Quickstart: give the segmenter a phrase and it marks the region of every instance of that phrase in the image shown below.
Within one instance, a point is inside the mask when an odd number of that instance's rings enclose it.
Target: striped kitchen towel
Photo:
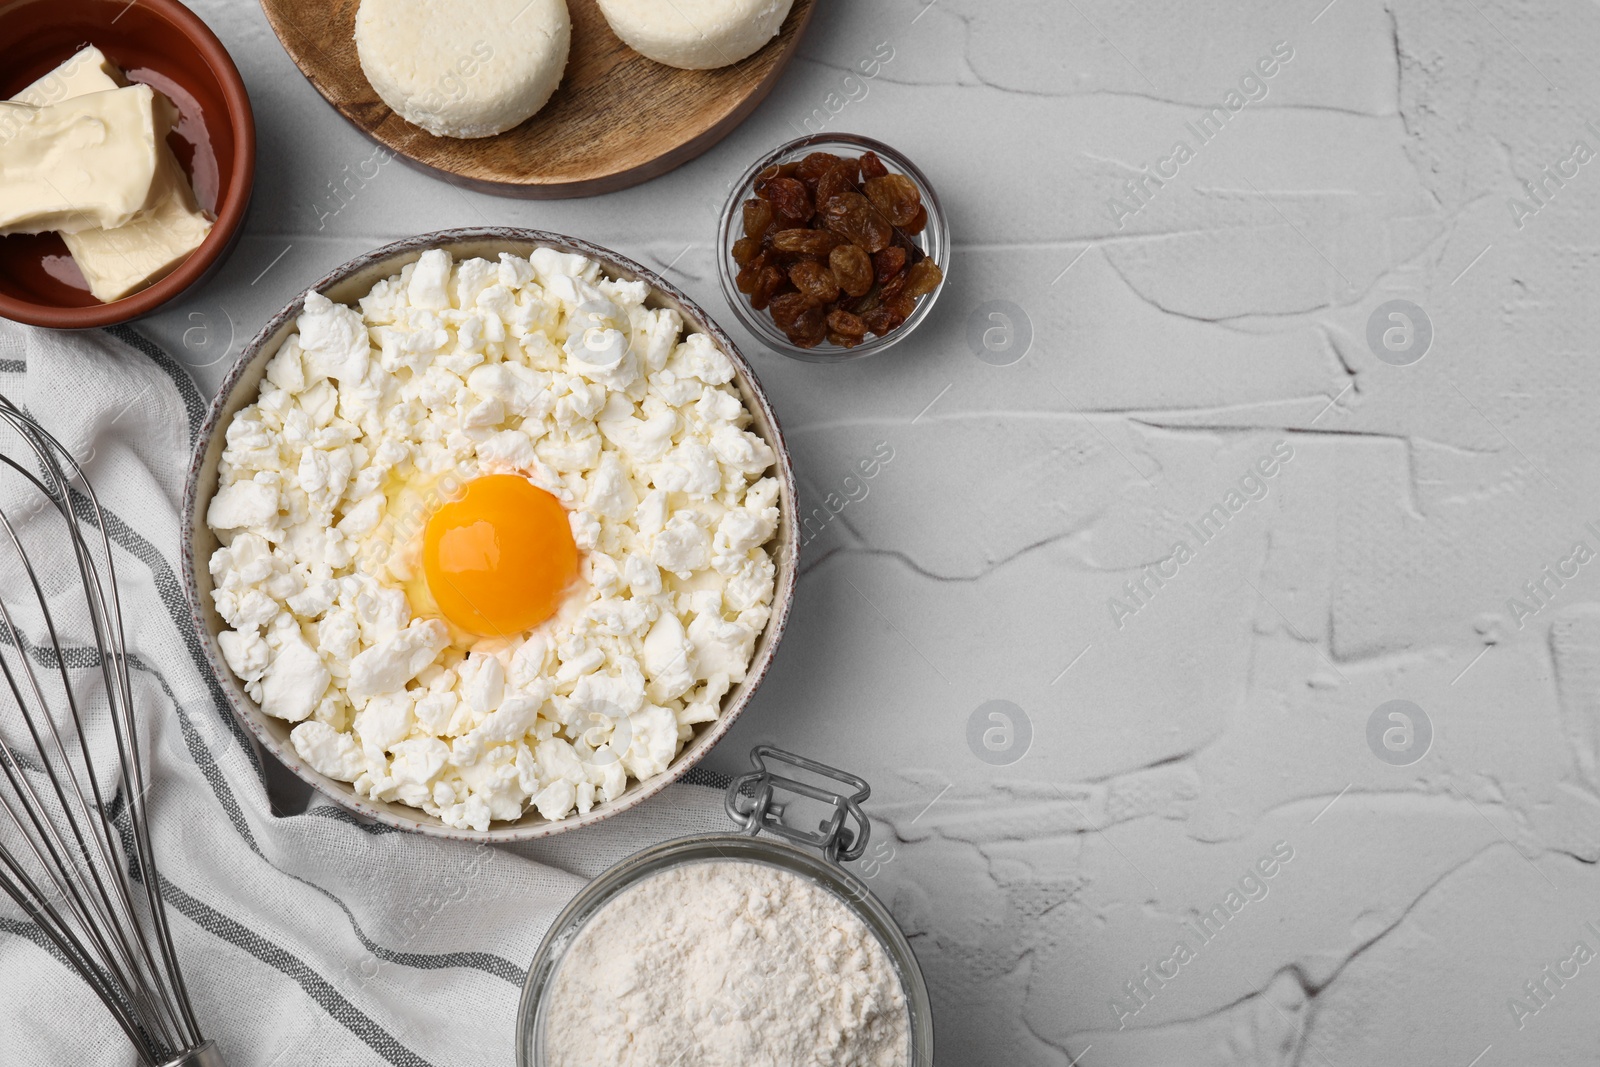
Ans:
[[[295,816],[275,817],[269,804],[263,755],[232,716],[193,632],[176,562],[183,475],[207,402],[184,369],[131,329],[57,334],[0,321],[0,392],[41,421],[83,465],[101,501],[114,553],[148,773],[151,829],[170,921],[197,1016],[233,1067],[390,1064],[406,1066],[512,1064],[517,1007],[526,968],[549,922],[586,880],[632,851],[671,837],[726,828],[719,791],[701,785],[678,784],[643,806],[585,831],[501,850],[431,839],[364,823],[325,802]],[[0,897],[0,1064],[134,1065],[137,1058],[105,1010],[17,907]],[[62,645],[89,644],[87,627],[61,635]],[[32,507],[23,524],[61,521]],[[18,500],[0,500],[14,517]]]

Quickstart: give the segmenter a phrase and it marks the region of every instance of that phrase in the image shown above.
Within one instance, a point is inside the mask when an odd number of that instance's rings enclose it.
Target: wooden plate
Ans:
[[[457,184],[493,194],[534,199],[590,196],[626,188],[667,172],[702,154],[734,129],[764,99],[795,52],[817,0],[795,0],[780,34],[754,55],[732,66],[708,71],[684,71],[658,64],[631,50],[611,30],[594,0],[567,0],[573,25],[571,53],[563,82],[546,106],[527,122],[498,136],[469,140],[436,137],[402,119],[378,98],[360,67],[353,36],[358,0],[259,0],[283,46],[314,87],[355,126],[402,157]]]

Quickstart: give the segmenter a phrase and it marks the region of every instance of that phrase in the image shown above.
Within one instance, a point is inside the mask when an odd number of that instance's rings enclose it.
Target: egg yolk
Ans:
[[[438,507],[424,530],[423,563],[428,589],[443,615],[456,626],[478,636],[510,636],[540,624],[554,614],[561,597],[577,576],[578,554],[565,509],[554,496],[514,474],[482,476],[467,483],[461,496]]]

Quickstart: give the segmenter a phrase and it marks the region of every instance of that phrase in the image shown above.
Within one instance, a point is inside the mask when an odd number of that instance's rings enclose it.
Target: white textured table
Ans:
[[[1108,0],[835,0],[822,4],[800,59],[752,121],[704,158],[646,186],[600,199],[535,204],[465,193],[392,163],[341,201],[332,190],[374,152],[300,77],[250,2],[199,2],[241,65],[256,105],[262,163],[242,245],[211,286],[144,325],[211,387],[266,317],[331,266],[403,234],[490,222],[579,234],[659,268],[733,328],[714,278],[713,236],[726,185],[754,156],[808,125],[888,139],[933,176],[958,240],[950,284],[922,332],[889,355],[852,366],[812,367],[747,347],[785,422],[814,524],[793,622],[772,677],[713,763],[732,770],[752,742],[767,738],[866,774],[879,838],[863,870],[911,933],[935,994],[941,1064],[1156,1065],[1590,1064],[1600,1032],[1600,598],[1595,274],[1600,11],[1589,5],[1298,0],[1179,6]],[[850,476],[860,459],[887,456],[869,481]],[[889,56],[871,80],[857,64]]]

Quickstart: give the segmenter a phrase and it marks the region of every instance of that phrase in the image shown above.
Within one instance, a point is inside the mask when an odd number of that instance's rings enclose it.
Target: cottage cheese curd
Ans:
[[[231,420],[207,521],[224,545],[210,559],[223,657],[264,712],[296,724],[290,738],[306,764],[368,797],[416,806],[459,828],[487,829],[492,820],[518,819],[530,805],[552,821],[583,811],[666,769],[698,724],[716,720],[729,687],[742,681],[771,609],[776,569],[767,549],[780,519],[772,449],[748,428],[752,416],[733,387],[734,367],[704,333],[688,333],[675,310],[646,308],[647,285],[609,279],[586,257],[541,248],[528,257],[456,261],[437,249],[375,286],[355,310],[309,292],[296,329],[270,362],[258,399]],[[562,502],[581,556],[580,578],[548,622],[513,637],[480,638],[453,628],[431,604],[419,560],[421,533],[431,511],[473,477],[517,473]]]

